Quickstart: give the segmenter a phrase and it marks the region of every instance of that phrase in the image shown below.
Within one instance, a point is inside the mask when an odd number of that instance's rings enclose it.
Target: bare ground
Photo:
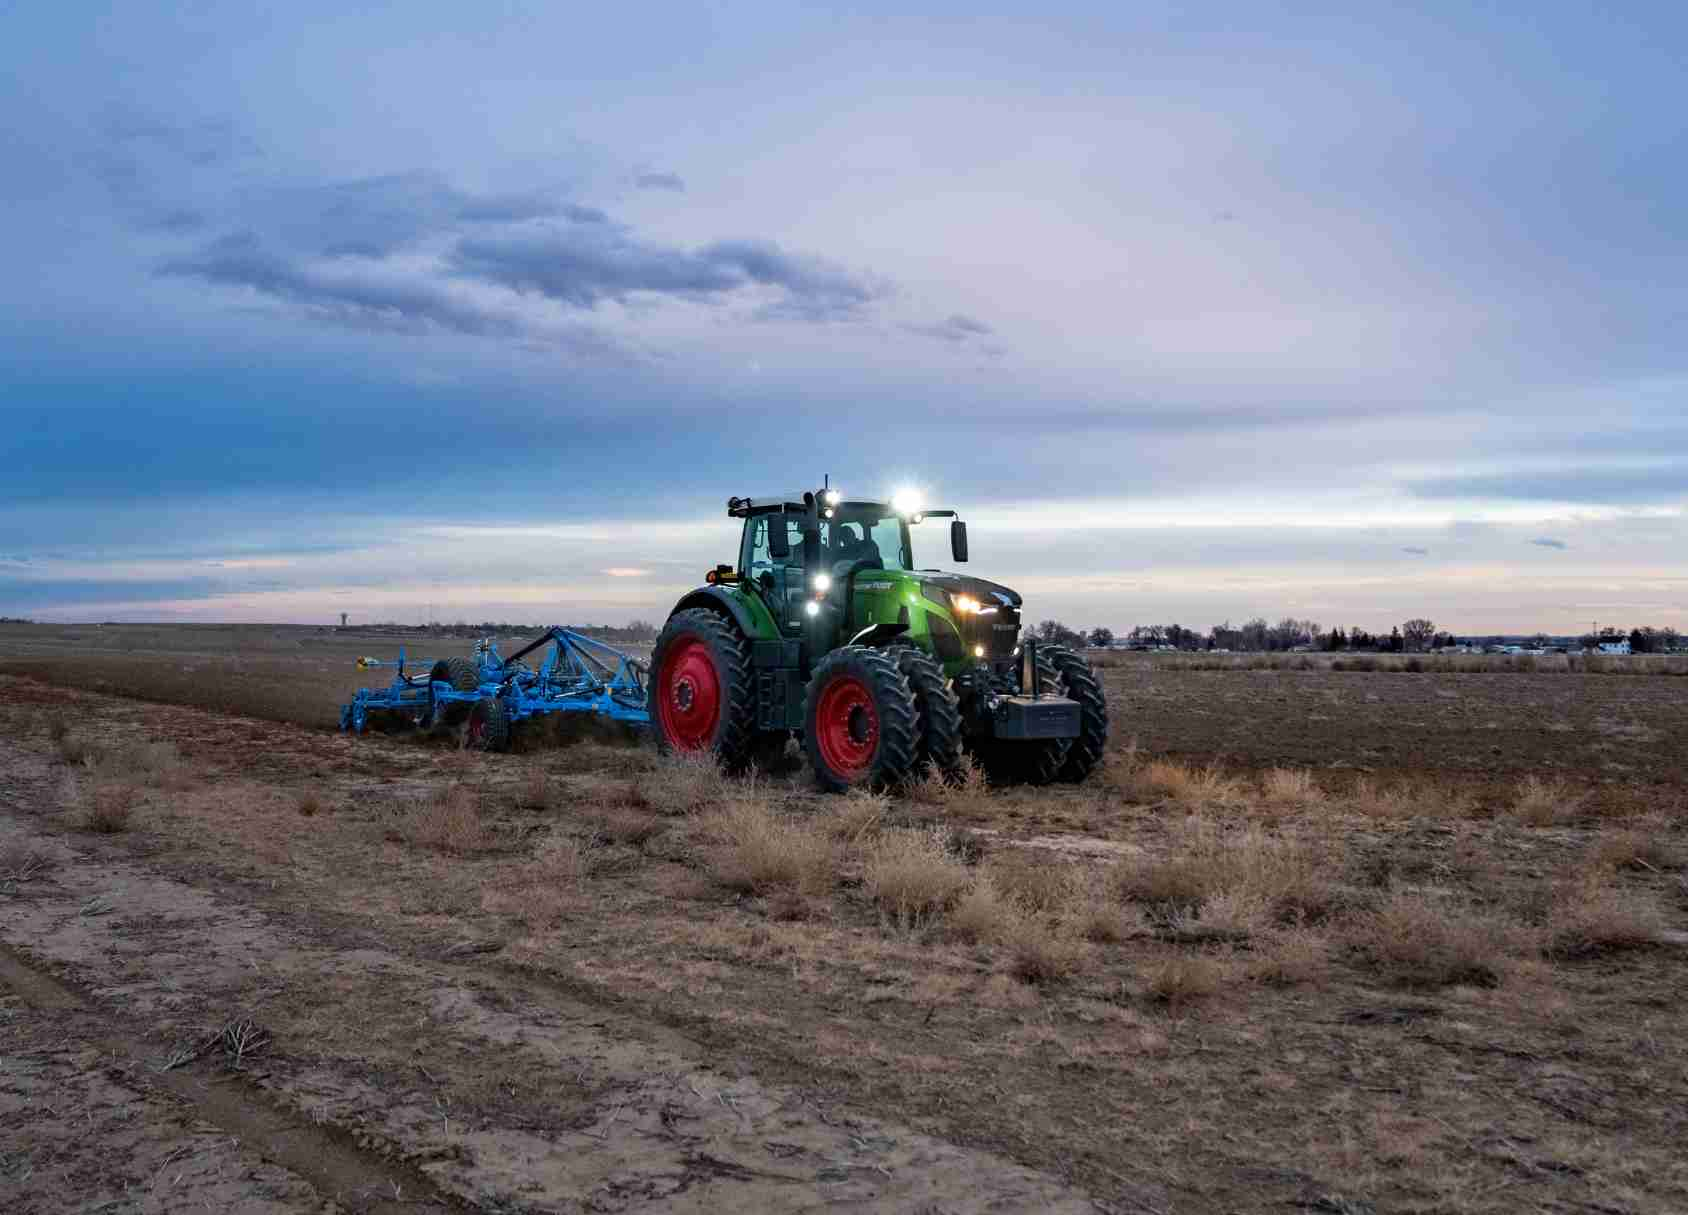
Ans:
[[[0,1009],[0,1203],[28,1209],[317,1209],[424,1200],[491,1210],[801,1208],[1430,1211],[1688,1209],[1684,1162],[1684,789],[1663,763],[1625,772],[1370,763],[1391,734],[1388,704],[1329,733],[1319,772],[1276,769],[1239,747],[1117,749],[1105,774],[1083,789],[822,799],[799,776],[721,785],[663,768],[645,751],[585,745],[526,756],[477,756],[0,679],[0,940],[13,950]],[[1117,716],[1165,729],[1144,707],[1150,679],[1176,719],[1217,713],[1241,684],[1300,672],[1187,673],[1234,680],[1200,695],[1168,673],[1108,673]],[[1454,729],[1415,706],[1412,680],[1474,677],[1311,673],[1270,688],[1404,698],[1393,714],[1429,733]],[[1680,768],[1682,680],[1601,680],[1681,692],[1617,706]],[[308,1132],[351,1153],[336,1176],[287,1167],[275,1144]],[[912,849],[914,883],[959,882],[930,909],[897,910],[893,849]],[[182,1075],[254,1112],[246,1130],[171,1085]],[[1496,676],[1540,723],[1612,705],[1530,708],[1529,675]],[[120,831],[88,831],[99,797],[128,809]],[[741,820],[787,847],[773,857],[733,841]],[[250,1023],[264,1044],[236,1060],[223,1031]],[[75,1004],[56,1007],[27,976],[46,976]]]

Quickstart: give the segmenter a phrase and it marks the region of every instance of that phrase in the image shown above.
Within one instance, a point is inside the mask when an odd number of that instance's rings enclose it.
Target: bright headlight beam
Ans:
[[[823,496],[825,502],[829,505],[837,505],[841,500],[841,495],[840,491],[833,489],[828,489]]]
[[[820,607],[818,602],[811,600],[805,604],[805,613],[811,617],[819,615]]]
[[[823,572],[819,572],[814,575],[812,582],[813,589],[820,592],[824,592],[829,590],[832,584],[832,580],[829,574]]]
[[[919,490],[911,488],[898,489],[892,496],[891,503],[894,512],[903,515],[911,515],[921,510],[923,503],[923,497]]]

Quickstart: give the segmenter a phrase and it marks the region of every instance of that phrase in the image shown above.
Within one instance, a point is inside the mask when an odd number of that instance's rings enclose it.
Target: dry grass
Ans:
[[[1135,769],[1130,778],[1140,796],[1156,797],[1194,805],[1217,805],[1238,801],[1241,795],[1241,788],[1236,780],[1225,775],[1216,764],[1196,769],[1174,761],[1156,759]]]
[[[1001,940],[1006,923],[1015,915],[1015,908],[997,887],[989,872],[980,872],[956,899],[945,920],[945,926],[951,937],[968,942],[987,943]]]
[[[1330,970],[1330,942],[1323,936],[1307,929],[1291,928],[1270,933],[1255,942],[1255,952],[1247,970],[1248,976],[1255,981],[1266,985],[1283,987],[1321,982],[1328,977]]]
[[[992,859],[989,870],[994,883],[1015,905],[1029,912],[1048,914],[1058,912],[1076,897],[1084,883],[1084,870],[1075,864],[1041,857],[1026,849],[1015,849]]]
[[[880,834],[893,812],[892,800],[884,794],[854,788],[833,802],[824,821],[824,829],[835,839],[849,845],[857,845]]]
[[[1524,777],[1519,783],[1509,810],[1509,816],[1513,821],[1532,826],[1548,826],[1572,822],[1582,817],[1588,800],[1588,792],[1575,788],[1562,779],[1544,779],[1532,774]]]
[[[1421,781],[1406,780],[1387,785],[1362,776],[1341,800],[1346,808],[1364,817],[1392,821],[1401,821],[1420,818],[1444,819],[1473,817],[1477,810],[1477,800],[1469,790],[1446,790]]]
[[[968,867],[945,847],[940,833],[899,828],[885,833],[864,852],[863,885],[867,894],[884,914],[905,930],[920,927],[953,905],[971,883]]]
[[[1175,1008],[1213,996],[1221,989],[1224,973],[1222,966],[1216,959],[1204,953],[1177,955],[1154,965],[1148,969],[1145,994],[1148,998]]]
[[[1395,892],[1377,909],[1355,918],[1346,932],[1347,942],[1368,965],[1390,981],[1409,987],[1436,987],[1457,984],[1492,986],[1499,983],[1517,949],[1523,930],[1492,915],[1453,900],[1419,893]]]
[[[298,797],[295,804],[298,813],[305,817],[313,817],[322,811],[323,803],[320,797],[314,792],[306,792]]]
[[[633,800],[652,811],[668,815],[693,815],[718,806],[731,792],[731,783],[710,754],[677,752],[661,755],[650,770],[633,777]]]
[[[1083,942],[1065,934],[1056,926],[1032,915],[1020,914],[1009,919],[1004,926],[1002,941],[1007,953],[1006,970],[1013,977],[1025,983],[1040,984],[1065,980],[1084,968],[1089,952]]]
[[[77,823],[82,829],[99,834],[116,834],[128,830],[133,812],[140,799],[140,790],[133,785],[123,782],[101,782],[93,785],[85,794]]]
[[[1099,944],[1116,944],[1147,932],[1147,924],[1140,909],[1133,905],[1119,903],[1105,890],[1096,890],[1070,904],[1064,916],[1072,932],[1083,939]]]
[[[1550,910],[1547,925],[1547,953],[1556,958],[1576,958],[1654,945],[1659,942],[1665,923],[1660,909],[1654,900],[1591,877],[1566,887]]]
[[[396,828],[398,836],[411,845],[456,855],[467,855],[487,850],[494,846],[497,838],[481,819],[477,796],[466,786],[452,785],[429,797],[413,802],[400,819]]]
[[[1325,917],[1340,897],[1330,875],[1333,869],[1324,848],[1302,838],[1270,834],[1257,827],[1223,829],[1198,818],[1175,831],[1168,854],[1132,856],[1120,861],[1111,872],[1111,885],[1120,896],[1144,905],[1154,918],[1182,932],[1210,930],[1214,935],[1247,935],[1272,923],[1285,924]]]
[[[991,795],[983,770],[972,762],[972,758],[963,754],[960,768],[956,773],[947,776],[933,769],[908,783],[903,791],[909,799],[919,804],[955,809],[966,807],[981,810],[984,803]]]
[[[835,884],[839,853],[832,839],[815,824],[778,812],[767,799],[752,792],[729,802],[705,821],[704,830],[716,843],[709,851],[709,868],[717,881],[731,889],[762,895],[783,886],[814,894],[828,890]]]
[[[68,731],[56,740],[59,757],[66,763],[84,768],[98,780],[108,782],[131,782],[178,792],[194,786],[198,782],[195,773],[182,759],[173,742],[134,740],[122,742],[96,740]]]
[[[612,809],[597,814],[589,820],[596,834],[605,840],[643,850],[647,843],[667,830],[668,824],[661,816],[632,810]]]
[[[1311,772],[1304,769],[1273,768],[1262,777],[1262,797],[1266,806],[1277,809],[1310,809],[1323,805],[1327,799],[1325,792],[1316,782]]]

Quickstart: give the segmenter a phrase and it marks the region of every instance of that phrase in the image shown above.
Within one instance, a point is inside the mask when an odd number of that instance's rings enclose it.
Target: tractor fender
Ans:
[[[707,586],[686,594],[673,608],[671,614],[690,609],[702,608],[730,616],[744,637],[751,640],[764,640],[779,637],[778,629],[766,607],[754,596],[719,586]]]
[[[851,638],[848,645],[874,647],[885,645],[907,632],[909,625],[907,621],[899,622],[879,622],[862,629]]]

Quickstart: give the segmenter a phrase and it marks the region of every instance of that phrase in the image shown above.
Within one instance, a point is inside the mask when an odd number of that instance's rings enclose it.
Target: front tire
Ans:
[[[861,646],[845,646],[830,653],[817,664],[806,691],[804,744],[821,787],[836,793],[857,786],[880,788],[903,782],[913,769],[916,756],[916,715],[914,695],[895,658],[883,651]]]
[[[690,609],[672,614],[658,638],[652,657],[646,692],[653,735],[661,751],[711,752],[728,771],[739,771],[753,760],[756,739],[754,678],[746,641],[733,624],[709,609]]]
[[[1072,742],[1055,779],[1069,783],[1083,782],[1101,761],[1106,747],[1109,728],[1108,709],[1101,685],[1087,659],[1067,647],[1048,646],[1049,656],[1061,679],[1066,696],[1078,702],[1081,708],[1081,732]]]
[[[933,657],[911,646],[899,646],[894,649],[899,669],[909,683],[914,699],[916,723],[915,761],[912,774],[918,776],[934,770],[945,779],[956,777],[962,767],[962,723],[957,700],[943,674],[942,668]]]
[[[1071,748],[1073,739],[1009,740],[983,735],[969,739],[970,749],[985,773],[988,782],[994,786],[1028,785],[1037,786],[1051,784],[1057,780]],[[1039,646],[1037,663],[1042,689],[1057,695],[1066,695],[1061,675],[1047,648]]]

